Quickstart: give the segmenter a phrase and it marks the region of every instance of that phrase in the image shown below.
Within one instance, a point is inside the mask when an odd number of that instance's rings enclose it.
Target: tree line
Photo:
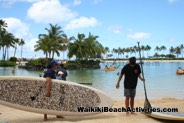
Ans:
[[[3,20],[1,18],[0,23],[0,50],[2,50],[2,59],[3,61],[8,60],[9,60],[9,51],[10,47],[14,48],[14,58],[16,55],[17,47],[20,46],[21,46],[21,59],[22,57],[22,47],[25,43],[26,42],[22,39],[15,37],[12,33],[8,32],[6,28],[8,27],[7,23]]]
[[[158,58],[175,58],[175,57],[179,58],[179,55],[183,54],[182,55],[182,59],[183,57],[184,50],[184,46],[182,43],[181,45],[174,47],[172,46],[168,49],[164,46],[157,46],[154,48],[155,54],[152,56],[149,55],[149,53],[152,48],[152,47],[148,45],[144,46],[145,45],[140,46],[141,53],[144,58],[155,58],[153,57]],[[127,58],[132,55],[136,56],[139,51],[138,47],[136,46],[132,46],[134,47],[120,48],[122,47],[117,48],[113,48],[111,51],[108,47],[105,47],[105,50],[106,58],[111,57],[112,57],[114,53],[116,56],[116,58]],[[165,51],[169,50],[169,54],[166,54]],[[145,52],[147,52],[147,54],[145,57]]]
[[[40,51],[42,51],[45,56],[46,59],[54,59],[56,56],[59,57],[61,53],[65,52],[67,49],[68,53],[67,55],[69,59],[70,58],[75,57],[75,59],[79,61],[82,60],[86,60],[98,58],[102,58],[104,54],[106,57],[115,54],[117,59],[118,58],[127,58],[138,53],[138,47],[136,46],[124,48],[118,47],[120,48],[114,48],[110,51],[109,47],[104,47],[98,40],[99,37],[90,33],[86,36],[85,34],[78,33],[77,36],[67,37],[67,36],[64,32],[61,27],[57,25],[49,24],[49,28],[45,28],[46,32],[45,34],[39,34],[38,37],[38,41],[37,39],[36,44],[34,47],[35,52]],[[6,28],[8,27],[7,23],[3,20],[0,20],[0,50],[2,50],[2,59],[5,60],[9,59],[9,51],[10,47],[14,48],[14,58],[16,55],[16,51],[18,46],[21,46],[21,59],[22,57],[22,47],[25,43],[26,42],[22,39],[16,38],[12,33],[8,32]],[[174,47],[173,46],[169,48],[169,54],[164,54],[167,49],[165,46],[156,46],[154,50],[155,54],[151,57],[161,58],[160,57],[164,58],[165,57],[174,58],[176,54],[177,58],[178,58],[181,53],[183,58],[184,47],[182,43],[180,46]],[[150,58],[149,52],[152,48],[151,46],[147,45],[146,46],[142,45],[140,47],[143,58],[144,57]],[[145,57],[145,53],[146,51],[147,55]]]

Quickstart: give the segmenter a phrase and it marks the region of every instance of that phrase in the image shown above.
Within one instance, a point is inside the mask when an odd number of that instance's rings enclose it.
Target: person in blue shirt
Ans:
[[[50,97],[51,93],[51,81],[52,79],[56,79],[56,72],[54,72],[58,69],[58,65],[59,65],[57,61],[53,60],[49,63],[47,71],[45,72],[44,76],[46,79],[46,97]],[[46,122],[47,118],[47,114],[44,114],[44,119]],[[61,118],[63,117],[58,115],[57,118]]]

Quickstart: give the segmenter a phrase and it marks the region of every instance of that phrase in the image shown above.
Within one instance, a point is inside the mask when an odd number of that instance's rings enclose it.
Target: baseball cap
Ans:
[[[51,67],[56,66],[54,65],[59,65],[59,63],[57,62],[58,61],[52,60],[49,65]]]

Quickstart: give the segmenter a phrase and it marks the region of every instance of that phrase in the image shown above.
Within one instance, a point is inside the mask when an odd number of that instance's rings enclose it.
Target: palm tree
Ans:
[[[165,46],[161,46],[160,49],[161,52],[162,50],[164,55],[164,52],[167,48]]]
[[[102,54],[106,54],[105,53],[104,47],[97,41],[98,36],[91,35],[91,34],[90,32],[87,38],[86,38],[84,42],[85,46],[87,46],[88,50],[88,57],[86,58],[96,58],[97,56],[98,53],[101,57]]]
[[[65,51],[67,49],[67,45],[68,41],[67,36],[61,28],[60,26],[56,25],[49,24],[50,28],[45,28],[45,30],[49,33],[47,34],[40,34],[39,36],[39,40],[37,41],[37,45],[35,45],[35,51],[42,50],[46,56],[46,58],[50,58],[54,59],[54,57],[55,53],[59,58],[60,54],[60,51]],[[48,48],[48,45],[50,45],[50,48]],[[44,41],[45,45],[43,43]],[[41,49],[42,48],[44,49]]]
[[[149,52],[151,49],[152,48],[148,45],[146,45],[145,49],[147,52],[147,59],[149,56]]]
[[[184,46],[183,44],[180,45],[182,56],[183,59]]]
[[[155,49],[155,50],[157,53],[158,55],[158,53],[160,50],[160,49],[157,45]]]
[[[108,47],[105,47],[104,50],[105,50],[106,58],[108,57],[107,54],[108,52],[109,54],[109,50],[110,51]]]
[[[74,56],[75,56],[77,61],[80,61],[82,59],[96,58],[98,58],[96,57],[102,54],[105,54],[105,50],[103,49],[105,49],[97,40],[98,36],[93,36],[90,32],[88,36],[86,39],[84,34],[79,34],[78,33],[77,38],[73,37],[70,38],[70,43],[68,45],[68,51],[69,49],[68,57],[70,58]]]
[[[137,46],[132,47],[134,48],[135,52],[135,56],[136,58],[136,54],[139,50]]]
[[[14,52],[14,56],[15,58],[17,48],[17,44],[19,44],[20,43],[19,38],[15,38],[14,41],[15,43],[14,48],[15,48]]]
[[[1,19],[0,20],[0,51],[2,47],[3,49],[3,55],[4,53],[4,44],[3,37],[6,32],[7,32],[5,28],[7,27],[7,23],[5,23],[5,21]]]
[[[121,50],[120,51],[122,55],[123,53],[123,57],[121,58],[124,58],[125,48],[121,48]]]
[[[67,36],[61,28],[61,27],[56,24],[57,25],[48,24],[50,25],[50,29],[46,28],[45,29],[48,33],[48,37],[52,40],[52,44],[51,48],[52,46],[51,50],[52,54],[52,60],[54,57],[55,52],[57,55],[57,56],[61,56],[60,55],[59,51],[64,51],[68,48],[66,48],[66,44],[68,43]]]
[[[5,62],[6,58],[9,59],[9,49],[10,47],[14,47],[14,35],[11,33],[9,33],[5,30],[4,29],[1,33],[1,46],[3,50],[3,59]]]
[[[79,34],[78,32],[77,38],[73,37],[69,38],[71,39],[69,40],[74,42],[70,42],[68,45],[68,51],[69,49],[68,57],[71,58],[74,56],[76,56],[76,60],[79,61],[86,56],[87,56],[86,52],[87,54],[87,48],[84,43],[83,43],[85,39],[85,35],[83,34]]]
[[[25,43],[25,42],[22,38],[19,43],[19,46],[21,46],[21,60],[22,58],[23,50],[23,46]]]
[[[5,28],[7,27],[7,23],[5,23],[5,21],[1,19],[0,20],[0,35],[1,37],[1,32],[7,30]]]
[[[177,59],[178,57],[181,53],[181,49],[178,45],[175,49],[175,53],[177,54]]]
[[[116,54],[116,57],[117,59],[118,49],[113,48],[112,52]]]
[[[146,48],[146,47],[142,45],[140,48],[142,52],[143,55],[142,55],[144,59],[144,52]]]
[[[170,50],[169,48],[170,56],[171,56],[175,53],[175,49],[171,46]]]
[[[46,59],[48,59],[48,57],[51,53],[51,46],[50,48],[51,41],[48,36],[43,36],[39,35],[39,40],[37,41],[35,46],[34,47],[35,49],[33,50],[37,51],[41,51],[39,50],[44,51],[42,52],[46,55]]]
[[[120,46],[117,50],[118,58],[119,59],[121,57],[118,57],[122,54]]]

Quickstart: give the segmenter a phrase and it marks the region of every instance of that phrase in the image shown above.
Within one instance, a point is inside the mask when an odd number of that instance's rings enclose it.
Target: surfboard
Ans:
[[[153,112],[150,114],[146,114],[145,112],[145,116],[146,115],[153,118],[165,120],[181,121],[184,121],[184,112],[179,111],[177,112]],[[162,111],[162,108],[158,108],[161,109]]]
[[[102,113],[95,111],[91,112],[90,113],[88,109],[93,108],[112,107],[113,103],[113,100],[101,91],[97,89],[83,85],[77,84],[77,83],[59,80],[52,80],[51,91],[51,95],[50,97],[46,97],[46,89],[45,78],[33,77],[10,76],[2,76],[4,77],[0,77],[0,104],[13,108],[26,111],[44,114],[55,115],[70,116],[91,115],[99,113]],[[82,110],[86,112],[79,112],[79,108],[85,110]]]

